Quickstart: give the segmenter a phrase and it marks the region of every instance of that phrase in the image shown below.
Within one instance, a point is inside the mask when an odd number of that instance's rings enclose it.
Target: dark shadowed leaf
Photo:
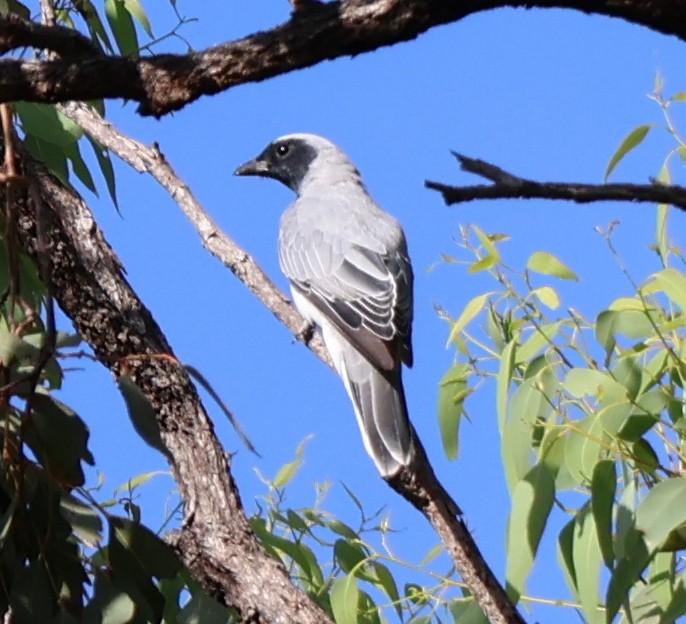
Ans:
[[[148,398],[129,376],[123,374],[119,380],[118,385],[126,404],[128,414],[135,430],[146,443],[166,456],[168,452],[162,441],[155,411]]]
[[[596,465],[594,469],[591,484],[591,507],[596,527],[596,532],[600,549],[606,566],[612,570],[614,559],[612,539],[612,517],[617,484],[615,466],[614,462],[610,460],[601,460]]]
[[[127,9],[124,0],[105,0],[105,11],[107,20],[114,35],[117,46],[122,56],[137,56],[139,47],[134,24],[131,15]]]
[[[67,406],[51,396],[36,392],[32,400],[33,409],[29,425],[26,429],[26,441],[49,473],[60,482],[74,486],[83,485],[84,479],[81,461],[93,465],[94,459],[87,447],[89,430],[80,417]]]

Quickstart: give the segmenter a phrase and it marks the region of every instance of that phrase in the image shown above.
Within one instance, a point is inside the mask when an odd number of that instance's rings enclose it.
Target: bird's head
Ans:
[[[264,149],[258,156],[238,167],[233,174],[241,176],[250,175],[273,178],[283,183],[298,194],[306,180],[318,180],[331,184],[339,177],[345,176],[359,179],[359,174],[347,157],[336,145],[321,136],[305,133],[285,135],[275,140]]]

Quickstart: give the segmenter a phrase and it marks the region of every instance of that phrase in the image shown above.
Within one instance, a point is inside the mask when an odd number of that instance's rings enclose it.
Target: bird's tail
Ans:
[[[401,377],[400,367],[395,371],[381,373],[358,352],[352,348],[344,355],[340,373],[352,402],[365,447],[383,477],[393,476],[401,467],[409,465],[414,453],[414,437],[408,414]]]

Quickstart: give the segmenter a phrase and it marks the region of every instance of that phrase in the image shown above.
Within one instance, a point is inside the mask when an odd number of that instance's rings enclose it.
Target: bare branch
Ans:
[[[204,95],[211,95],[241,84],[258,81],[340,57],[354,55],[415,38],[432,27],[457,21],[471,14],[502,7],[568,8],[620,18],[686,40],[686,5],[682,0],[486,0],[344,0],[328,3],[308,3],[308,9],[295,12],[289,21],[270,30],[188,55],[163,55],[141,58],[102,57],[95,54],[87,58],[34,61],[5,60],[0,62],[0,101],[16,101],[59,102],[107,98],[123,98],[139,102],[139,112],[144,115],[160,116],[180,108]],[[15,27],[6,18],[0,18],[0,41]],[[38,47],[49,47],[48,41],[30,43]]]
[[[47,49],[59,53],[62,57],[95,56],[101,56],[99,48],[88,38],[75,30],[61,26],[37,24],[10,13],[0,19],[0,55],[18,48],[31,47],[38,49]],[[46,20],[50,19],[51,13],[42,6],[42,12]]]
[[[453,186],[431,181],[425,181],[425,187],[441,193],[446,204],[455,204],[479,199],[534,198],[569,200],[579,203],[587,203],[599,201],[620,201],[661,203],[670,204],[681,210],[686,210],[686,188],[680,186],[655,183],[643,185],[637,184],[591,184],[548,182],[539,182],[513,175],[489,163],[453,152],[463,170],[493,181],[493,185]]]
[[[301,330],[305,322],[287,298],[274,284],[249,254],[219,228],[197,200],[185,183],[175,172],[156,145],[149,147],[120,132],[114,125],[106,121],[91,107],[83,103],[71,102],[59,107],[60,111],[82,127],[88,134],[110,150],[137,171],[150,174],[170,195],[196,229],[204,247],[227,266],[232,272],[296,337],[304,342],[323,361],[331,367],[331,360],[320,338],[316,335],[305,335]]]

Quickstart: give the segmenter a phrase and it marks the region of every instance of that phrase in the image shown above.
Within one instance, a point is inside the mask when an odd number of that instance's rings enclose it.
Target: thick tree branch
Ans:
[[[489,163],[453,152],[463,170],[491,180],[494,184],[457,187],[431,181],[425,181],[425,187],[440,192],[447,205],[482,199],[524,198],[529,199],[536,198],[569,200],[579,203],[587,203],[599,201],[622,201],[660,203],[670,204],[682,210],[686,210],[686,188],[676,185],[667,185],[656,183],[643,185],[635,184],[591,184],[548,182],[539,182],[515,176]]]
[[[55,298],[100,359],[117,377],[125,371],[144,392],[156,410],[161,434],[184,505],[184,520],[180,539],[181,555],[193,574],[211,594],[240,612],[245,622],[331,624],[327,615],[290,581],[283,567],[260,546],[250,528],[229,469],[229,460],[214,433],[212,425],[183,367],[174,361],[169,344],[152,317],[125,280],[120,262],[106,242],[86,205],[74,192],[64,188],[43,166],[20,147],[19,154],[23,171],[40,194],[44,207],[41,212],[45,222],[37,224],[33,203],[25,194],[18,199],[18,230],[23,248],[40,263],[36,231],[42,230]]]
[[[99,48],[88,38],[77,31],[69,28],[58,26],[37,24],[13,14],[8,14],[0,19],[0,55],[12,50],[25,47],[32,47],[38,49],[47,49],[58,53],[64,57],[73,57],[87,55],[96,57],[101,55]]]
[[[204,95],[211,95],[240,84],[259,81],[339,57],[354,55],[415,38],[432,27],[457,21],[472,14],[501,7],[540,8],[565,8],[616,17],[686,40],[686,0],[344,0],[323,4],[312,4],[308,10],[296,12],[289,21],[270,30],[189,55],[164,55],[142,58],[100,57],[95,54],[90,58],[35,61],[7,60],[0,62],[0,101],[18,101],[58,102],[107,98],[121,98],[138,101],[140,114],[160,116],[180,108]],[[11,27],[6,18],[0,18],[0,42]]]

